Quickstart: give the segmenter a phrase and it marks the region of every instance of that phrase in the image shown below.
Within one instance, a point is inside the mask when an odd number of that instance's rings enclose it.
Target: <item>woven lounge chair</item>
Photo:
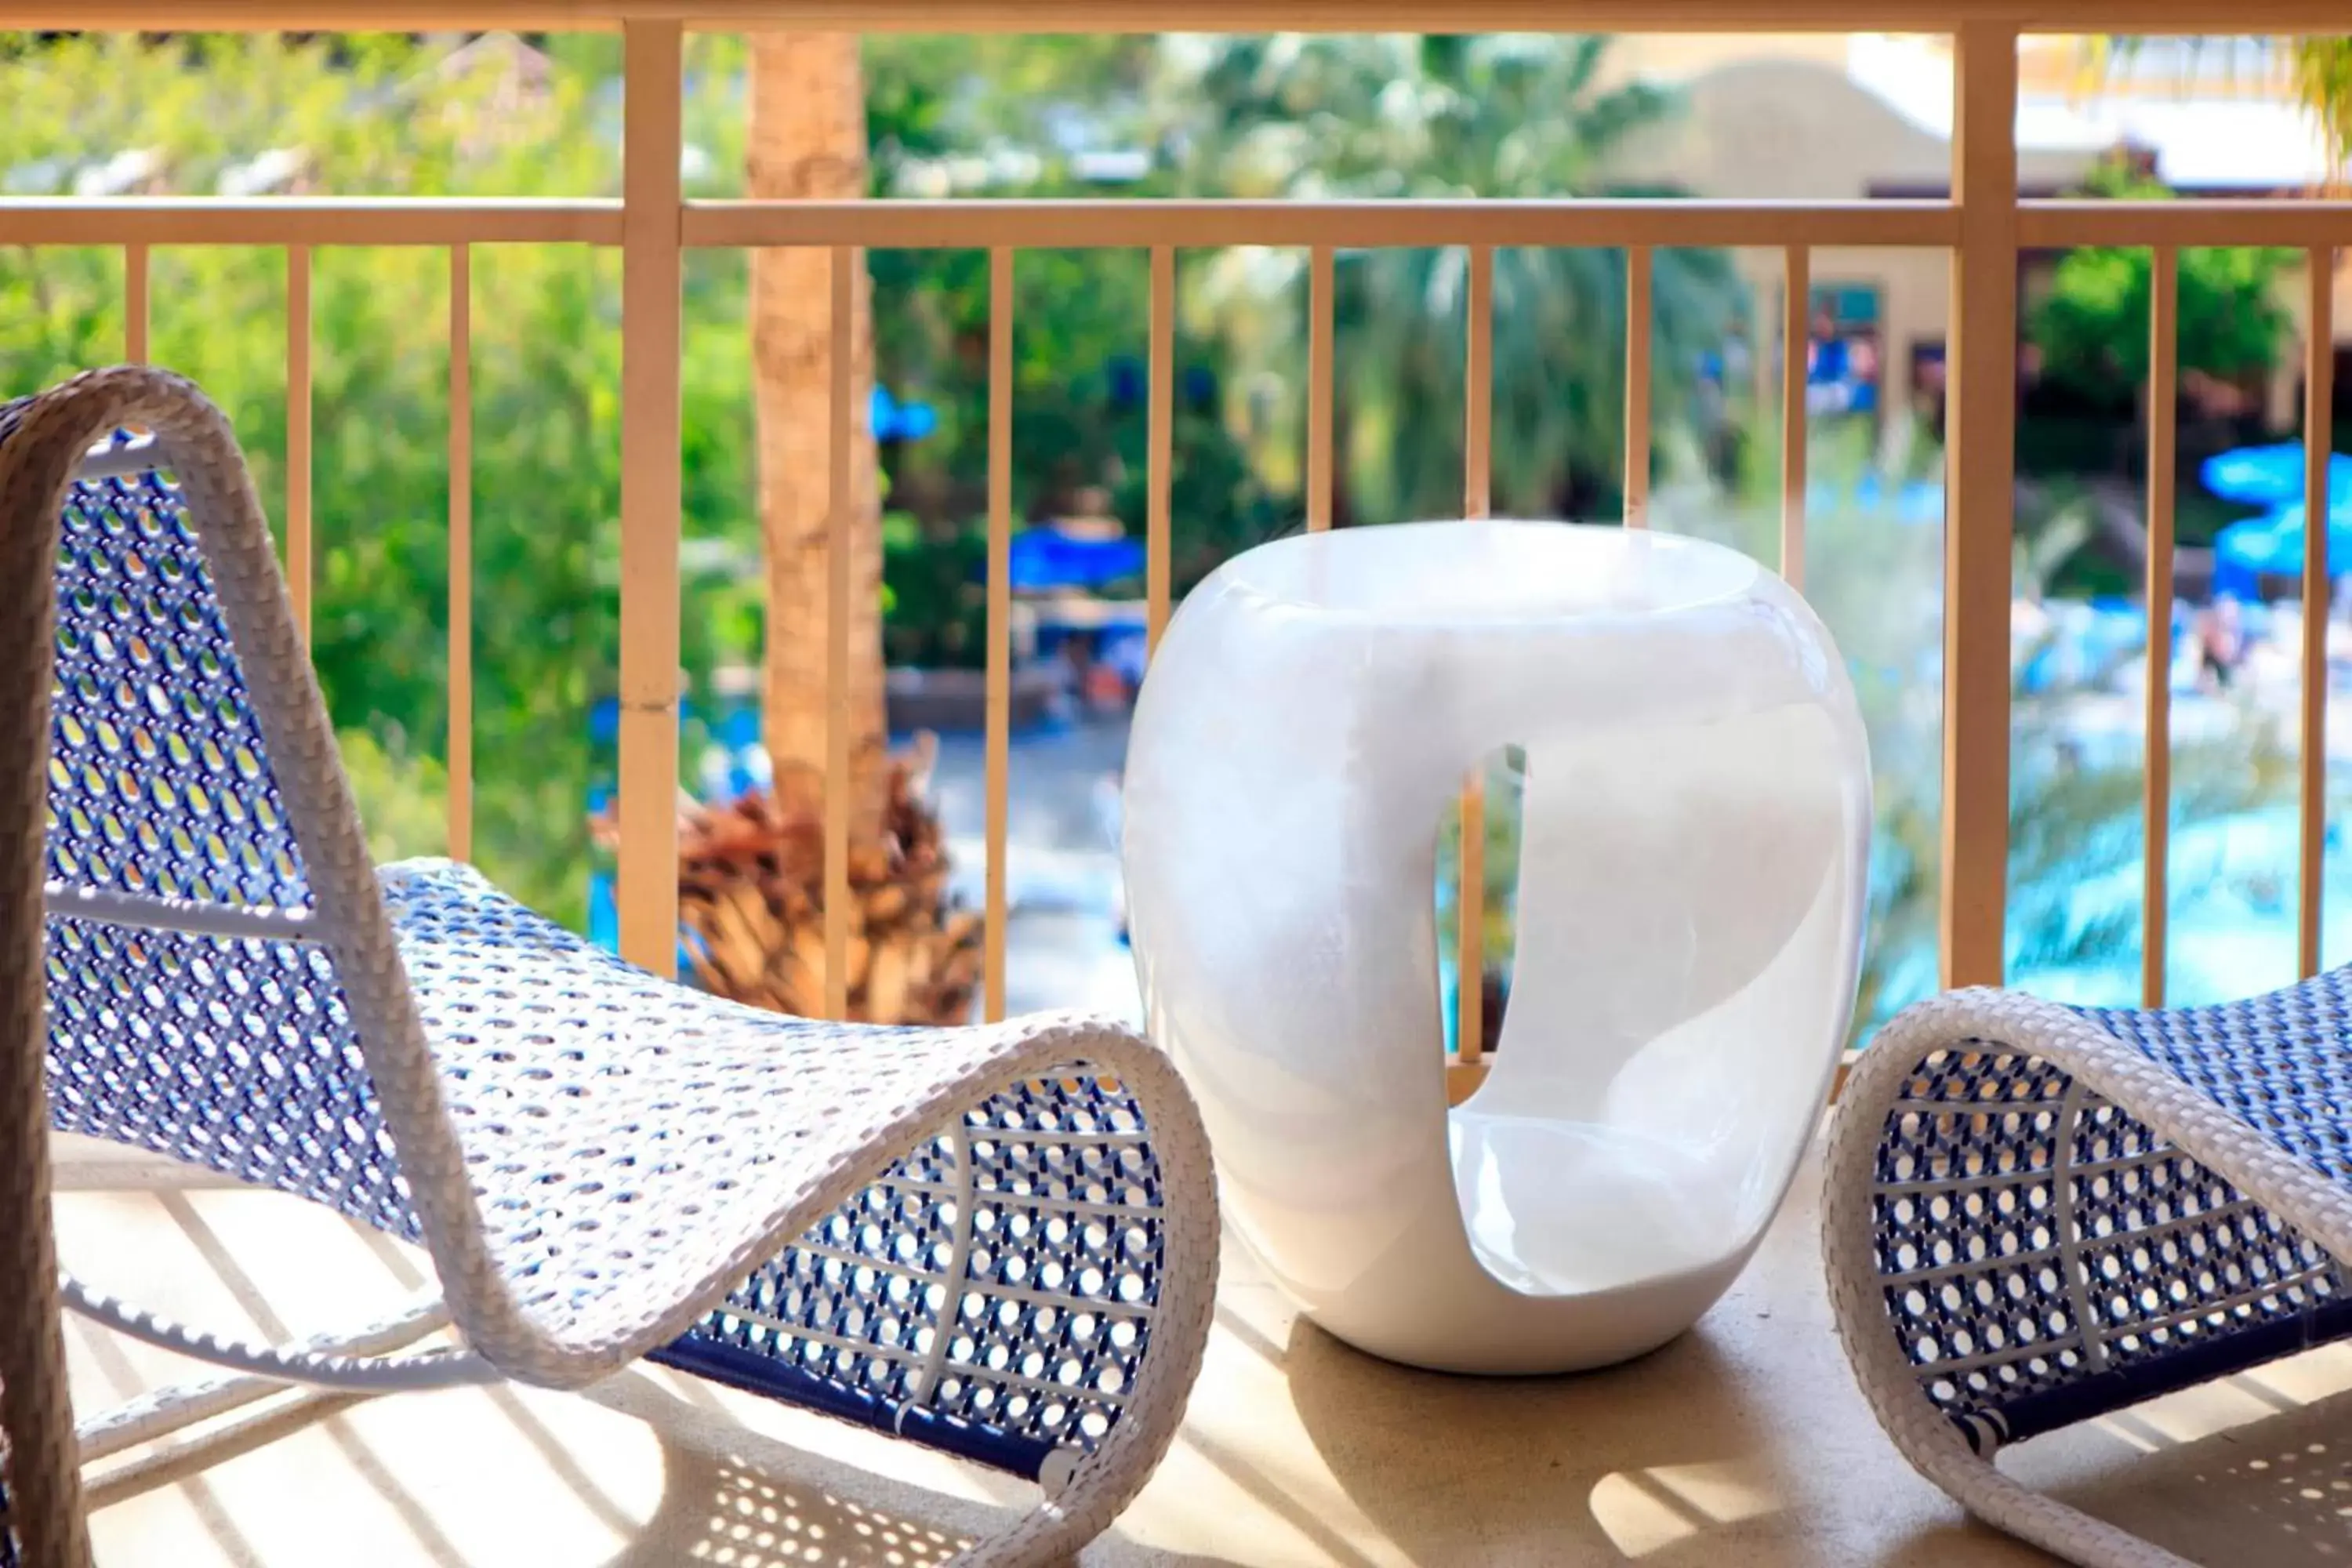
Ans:
[[[299,1345],[247,1345],[161,1320],[66,1279],[63,1301],[117,1329],[226,1369],[80,1426],[83,1461],[295,1384],[370,1392],[499,1380],[578,1389],[646,1357],[1039,1481],[1045,1501],[968,1557],[990,1564],[1058,1562],[1107,1526],[1165,1453],[1198,1367],[1213,1306],[1218,1225],[1207,1148],[1192,1102],[1162,1056],[1118,1026],[1064,1017],[963,1029],[858,1029],[767,1015],[676,986],[615,961],[446,861],[373,866],[253,490],[225,419],[184,379],[131,367],[92,373],[0,411],[0,1391],[14,1545],[37,1568],[80,1561],[78,1468],[60,1363],[44,1124],[135,1145],[309,1198],[427,1249],[441,1291],[399,1317]],[[446,1324],[457,1345],[409,1350]]]
[[[2342,1259],[2352,1258],[2352,971],[2341,971],[2239,1005],[2155,1011],[2074,1009],[1992,989],[1953,993],[1899,1014],[1862,1055],[1833,1116],[1825,1168],[1824,1246],[1832,1309],[1847,1353],[1876,1416],[1912,1466],[1979,1518],[2086,1568],[2180,1568],[2182,1558],[2009,1479],[1992,1463],[2001,1447],[2352,1333],[2352,1300]]]

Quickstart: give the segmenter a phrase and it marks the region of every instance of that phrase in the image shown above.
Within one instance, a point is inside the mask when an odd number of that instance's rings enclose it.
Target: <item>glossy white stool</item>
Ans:
[[[1227,1215],[1287,1291],[1327,1330],[1373,1353],[1436,1369],[1503,1373],[1598,1367],[1651,1350],[1692,1325],[1738,1273],[1789,1186],[1846,1037],[1856,982],[1871,809],[1866,740],[1842,660],[1820,622],[1781,579],[1733,551],[1697,541],[1617,529],[1492,521],[1370,528],[1286,539],[1238,556],[1188,597],[1157,652],[1135,713],[1126,781],[1124,854],[1132,932],[1150,1031],[1188,1077],[1215,1145]],[[1527,753],[1514,984],[1491,1075],[1462,1107],[1447,1110],[1433,897],[1438,828],[1468,771],[1507,743]]]

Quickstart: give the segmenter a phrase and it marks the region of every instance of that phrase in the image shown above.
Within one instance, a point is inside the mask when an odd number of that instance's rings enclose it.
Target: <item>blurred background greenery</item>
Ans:
[[[865,50],[876,194],[1147,195],[1514,195],[1592,192],[1612,141],[1672,110],[1656,91],[1592,86],[1604,39],[873,38]],[[620,62],[613,37],[559,34],[541,37],[0,36],[0,98],[11,105],[8,194],[609,195],[618,193]],[[613,683],[617,630],[618,256],[582,247],[478,246],[474,265],[477,857],[495,878],[574,924],[583,918],[592,707]],[[330,248],[315,256],[315,658],[383,851],[437,850],[446,706],[446,258],[439,248]],[[978,665],[985,477],[985,254],[874,252],[877,369],[883,385],[937,411],[931,436],[886,445],[887,652],[894,662]],[[1173,549],[1180,591],[1235,551],[1297,525],[1303,466],[1299,258],[1239,250],[1181,258]],[[1055,516],[1097,487],[1131,521],[1142,513],[1148,269],[1140,254],[1024,252],[1016,273],[1014,500],[1022,516]],[[1608,252],[1524,252],[1497,266],[1496,500],[1529,512],[1612,510],[1621,438],[1622,258]],[[1460,399],[1460,257],[1414,250],[1343,258],[1339,309],[1345,518],[1368,522],[1459,508]],[[700,682],[720,663],[754,663],[762,633],[743,256],[691,254],[684,309],[686,668]],[[232,416],[273,519],[284,513],[286,260],[276,249],[182,247],[153,257],[152,357],[199,379]],[[0,251],[0,385],[28,390],[123,353],[121,255],[115,249]],[[687,66],[687,188],[698,196],[742,192],[746,48],[735,37],[691,34]],[[1704,337],[1732,308],[1719,256],[1661,260],[1661,408],[1677,405]]]
[[[1613,180],[1616,150],[1680,112],[1674,92],[1606,74],[1607,37],[870,37],[864,56],[875,195],[1547,196],[1657,193]],[[0,36],[0,95],[12,122],[0,180],[7,194],[616,195],[619,187],[620,54],[613,37]],[[602,766],[590,716],[614,679],[620,404],[617,254],[559,246],[481,246],[474,258],[477,858],[503,885],[575,926],[583,921],[589,854],[583,806]],[[446,777],[446,257],[438,247],[322,249],[314,289],[316,660],[380,854],[438,851]],[[1853,663],[1876,752],[1880,826],[1864,1020],[1932,986],[1939,744],[1941,522],[1902,514],[1898,489],[1940,479],[1933,435],[1885,416],[1814,418],[1811,594]],[[893,664],[976,666],[982,658],[988,257],[973,250],[870,254],[878,382],[937,415],[921,439],[884,440],[886,655]],[[1247,247],[1179,253],[1173,551],[1179,593],[1235,552],[1298,525],[1304,480],[1305,257]],[[1504,249],[1495,272],[1494,500],[1497,512],[1612,519],[1622,497],[1624,256],[1611,250]],[[1143,518],[1148,271],[1139,252],[1024,252],[1015,273],[1013,505],[1022,518],[1063,516],[1098,492],[1132,528]],[[1338,257],[1335,521],[1365,525],[1461,509],[1465,256],[1426,247]],[[685,666],[698,693],[721,666],[755,666],[764,631],[744,256],[692,252],[684,292]],[[1722,251],[1655,252],[1654,521],[1774,557],[1779,433],[1719,357],[1757,315]],[[2021,497],[2021,594],[2125,583],[2085,541],[2086,485],[2136,472],[2147,287],[2145,252],[2083,251],[2066,258],[2026,324],[2052,385],[2116,405],[2042,462],[2029,417],[2021,466],[2056,478]],[[2128,947],[2136,926],[2083,913],[2067,893],[2137,857],[2138,757],[2074,755],[2048,705],[2020,700],[2013,837],[2012,967]],[[235,420],[274,519],[285,495],[286,259],[275,249],[171,247],[153,258],[152,358],[200,379]],[[114,249],[0,249],[0,385],[23,392],[123,353],[121,255]],[[2285,349],[2271,252],[2183,255],[2183,369],[2227,378],[2267,369]],[[742,193],[747,49],[740,37],[688,35],[688,194]],[[2252,712],[2231,739],[2176,760],[2178,808],[2194,821],[2279,798],[2287,773],[2274,725]],[[1507,955],[1513,821],[1505,781],[1490,825],[1490,952]],[[2156,195],[2121,173],[2088,195]],[[2211,528],[2184,493],[2183,538]]]

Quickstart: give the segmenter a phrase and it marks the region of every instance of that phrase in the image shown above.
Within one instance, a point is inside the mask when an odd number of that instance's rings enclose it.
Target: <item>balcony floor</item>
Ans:
[[[1217,1325],[1186,1428],[1150,1490],[1084,1561],[1090,1564],[1422,1564],[1890,1565],[1918,1568],[2048,1561],[1972,1524],[1901,1464],[1870,1422],[1835,1348],[1816,1268],[1811,1172],[1752,1268],[1695,1332],[1635,1365],[1576,1379],[1487,1382],[1408,1372],[1361,1356],[1297,1319],[1244,1255],[1230,1250]],[[655,1565],[702,1561],[741,1568],[933,1562],[1028,1489],[660,1369],[644,1368],[582,1396],[507,1388],[267,1406],[185,1454],[136,1452],[93,1470],[93,1524],[101,1564]],[[2337,1346],[2025,1448],[2011,1466],[2200,1561],[2300,1568],[2352,1556],[2352,1444],[2332,1435],[2352,1406],[2352,1350]],[[60,1151],[62,1245],[69,1265],[113,1289],[221,1328],[303,1332],[393,1304],[423,1283],[415,1256],[293,1201],[237,1190],[168,1186],[159,1169],[71,1142]],[[76,1321],[68,1329],[78,1398],[89,1409],[184,1373],[174,1359]]]

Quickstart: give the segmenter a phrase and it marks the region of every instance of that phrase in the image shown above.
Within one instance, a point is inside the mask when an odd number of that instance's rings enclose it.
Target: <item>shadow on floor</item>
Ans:
[[[2352,1392],[2297,1404],[2255,1378],[2240,1376],[2226,1384],[2282,1412],[2185,1443],[2168,1444],[2096,1481],[2053,1489],[2054,1495],[2192,1561],[2236,1568],[2342,1568],[2352,1560]],[[2147,1424],[2128,1411],[2109,1424],[2143,1442],[2166,1440]]]
[[[1759,1420],[1757,1390],[1701,1329],[1623,1368],[1546,1380],[1454,1377],[1391,1365],[1357,1352],[1301,1320],[1283,1357],[1299,1415],[1316,1448],[1355,1503],[1417,1563],[1636,1563],[1664,1568],[1712,1568],[1735,1563],[1748,1545],[1780,1562],[1814,1543],[1836,1563],[1841,1528],[1806,1510],[1841,1483],[1785,1429]],[[2173,1442],[2133,1412],[2110,1420],[2094,1458],[2079,1434],[2065,1466],[2035,1465],[2030,1446],[2003,1468],[2192,1562],[2225,1568],[2344,1568],[2352,1562],[2352,1391],[2304,1405],[2242,1377],[2222,1390],[2259,1399],[2279,1413],[2187,1442]],[[1945,1521],[1880,1538],[1872,1568],[1970,1568],[2054,1562],[1953,1511]],[[1476,1432],[1477,1440],[1448,1445],[1431,1434]],[[2127,1457],[2126,1440],[2156,1449]],[[1869,1499],[1840,1500],[1866,1513]]]
[[[647,1421],[660,1437],[665,1479],[658,1510],[604,1568],[667,1568],[683,1562],[722,1562],[733,1568],[916,1568],[945,1563],[978,1537],[1010,1527],[1036,1500],[1034,1489],[1008,1480],[992,1487],[1005,1505],[996,1508],[892,1481],[745,1428],[717,1405],[683,1400],[641,1373],[630,1373],[601,1385],[590,1394],[601,1404]],[[1119,1538],[1115,1530],[1083,1554],[1085,1563],[1112,1565],[1144,1562],[1171,1568],[1243,1568],[1216,1559],[1151,1553]]]
[[[1721,1563],[1722,1529],[1778,1512],[1790,1491],[1778,1469],[1784,1457],[1755,1423],[1737,1370],[1699,1331],[1623,1367],[1559,1378],[1456,1377],[1390,1364],[1356,1351],[1300,1319],[1283,1356],[1298,1415],[1318,1453],[1356,1504],[1414,1562]],[[1447,1431],[1476,1434],[1474,1442],[1432,1440]],[[1626,1455],[1656,1457],[1653,1466],[1626,1466]]]

